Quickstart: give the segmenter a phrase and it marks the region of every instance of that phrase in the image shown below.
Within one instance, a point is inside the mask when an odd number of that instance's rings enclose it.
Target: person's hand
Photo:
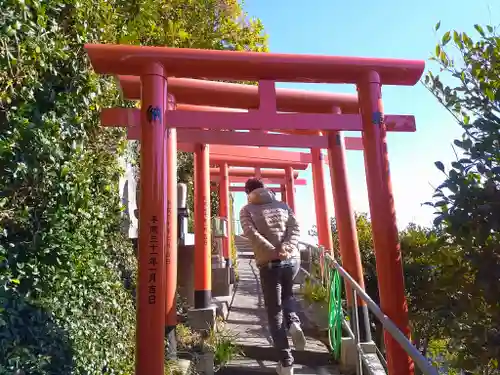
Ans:
[[[289,253],[285,251],[282,251],[278,252],[278,258],[281,260],[287,260],[289,257]]]
[[[277,248],[278,258],[281,260],[285,260],[289,259],[290,255],[290,253],[281,247],[278,250]]]

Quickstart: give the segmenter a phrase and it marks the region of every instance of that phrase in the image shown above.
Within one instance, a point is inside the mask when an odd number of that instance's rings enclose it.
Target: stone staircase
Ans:
[[[254,254],[251,245],[249,241],[246,237],[238,235],[236,235],[235,238],[235,244],[238,252],[238,256],[243,255],[245,255],[245,253],[250,253],[249,256]]]
[[[241,236],[236,236],[235,241],[238,252],[237,266],[239,278],[226,319],[228,328],[237,335],[237,342],[242,351],[242,356],[234,360],[218,372],[224,375],[248,375],[265,372],[274,374],[277,361],[277,354],[272,346],[267,326],[267,318],[264,307],[264,303],[260,287],[258,272],[251,247],[248,240]],[[301,314],[304,332],[307,337],[307,343],[305,351],[294,351],[295,365],[295,374],[323,374],[340,375],[341,373],[324,343],[318,339],[317,332],[308,323],[306,318]]]

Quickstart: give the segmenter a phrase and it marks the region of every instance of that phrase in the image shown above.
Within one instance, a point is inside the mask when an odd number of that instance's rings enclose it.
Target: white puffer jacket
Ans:
[[[299,258],[298,241],[300,234],[300,229],[295,215],[287,204],[276,199],[274,193],[265,188],[260,188],[251,192],[248,197],[248,204],[243,207],[240,212],[240,221],[244,234],[251,242],[254,252],[257,265],[263,265],[278,258],[278,251],[287,251],[292,258]]]

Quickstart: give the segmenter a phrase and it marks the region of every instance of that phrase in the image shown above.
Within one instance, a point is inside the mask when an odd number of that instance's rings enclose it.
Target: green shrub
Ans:
[[[133,374],[135,313],[133,296],[136,261],[131,246],[120,232],[121,210],[118,189],[119,168],[117,159],[125,150],[124,131],[99,127],[99,113],[102,108],[128,104],[121,101],[113,80],[98,76],[92,71],[82,44],[91,42],[165,45],[225,49],[265,49],[261,22],[247,22],[238,2],[214,0],[199,2],[148,0],[129,2],[118,0],[43,0],[4,0],[0,5],[0,374]]]
[[[302,292],[305,300],[311,303],[323,303],[327,301],[328,296],[328,292],[326,288],[320,284],[313,282],[309,280],[306,280],[302,288]]]
[[[105,2],[8,1],[0,3],[0,24],[4,27],[0,34],[0,213],[0,373],[51,374],[123,374],[131,371],[133,363],[135,313],[132,296],[124,285],[132,289],[135,266],[132,249],[120,233],[120,204],[118,190],[119,169],[117,159],[124,148],[122,131],[99,128],[99,108],[118,103],[118,95],[112,82],[92,74],[81,43],[105,37],[112,30],[100,18],[114,15],[114,10]]]
[[[223,367],[235,358],[241,354],[241,350],[236,342],[237,336],[228,328],[222,318],[218,318],[214,327],[210,329],[207,335],[203,335],[199,332],[193,331],[190,327],[180,324],[177,325],[176,332],[178,343],[178,350],[191,353],[195,356],[200,353],[207,352],[212,352],[214,355],[214,363],[217,368]]]
[[[27,301],[13,290],[3,291],[1,299],[2,311],[0,315],[0,334],[0,374],[11,374],[21,367],[26,374],[63,373],[70,373],[74,370],[73,359],[73,351],[69,336],[65,329],[58,324],[52,313],[45,310],[42,306],[38,306]]]

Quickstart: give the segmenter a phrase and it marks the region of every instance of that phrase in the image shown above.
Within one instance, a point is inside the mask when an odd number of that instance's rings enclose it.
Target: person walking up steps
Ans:
[[[243,207],[240,212],[240,221],[244,234],[250,241],[253,249],[256,263],[259,271],[264,301],[267,312],[270,332],[273,340],[274,348],[279,352],[280,360],[277,369],[278,375],[293,375],[293,364],[294,360],[288,343],[287,330],[290,334],[296,350],[304,350],[306,342],[299,318],[294,310],[293,289],[293,281],[298,273],[300,266],[300,254],[298,248],[298,241],[300,230],[295,215],[286,203],[278,201],[272,191],[265,188],[263,183],[259,179],[253,178],[246,181],[245,190],[248,196],[248,204]]]

